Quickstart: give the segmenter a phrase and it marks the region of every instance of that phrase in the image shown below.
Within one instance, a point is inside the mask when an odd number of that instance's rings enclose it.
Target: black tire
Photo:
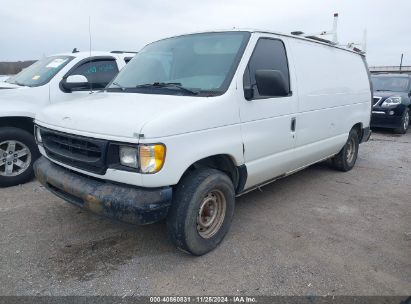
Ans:
[[[359,143],[359,137],[358,133],[356,129],[352,129],[349,134],[347,142],[338,154],[334,156],[331,160],[334,168],[340,171],[346,172],[351,170],[354,166],[358,155]]]
[[[177,185],[173,195],[173,202],[167,220],[167,227],[169,236],[174,244],[181,250],[197,256],[205,254],[217,247],[229,230],[234,212],[235,200],[235,193],[233,184],[229,177],[220,171],[213,169],[203,169],[190,172]],[[201,206],[208,205],[204,202],[210,197],[210,193],[216,193],[224,195],[225,201],[225,213],[223,219],[220,220],[220,226],[216,225],[214,234],[207,237],[201,236],[200,233],[205,234],[207,230],[200,232],[201,228],[199,215]],[[212,212],[211,218],[214,217]]]
[[[406,109],[403,114],[401,121],[401,127],[394,129],[394,132],[398,134],[405,134],[407,131],[409,127],[410,117],[410,111],[407,109]]]
[[[30,153],[30,160],[25,167],[26,169],[19,174],[14,176],[5,176],[5,165],[0,166],[0,187],[6,187],[13,186],[25,183],[33,179],[34,175],[33,168],[33,163],[40,155],[38,148],[33,135],[26,131],[18,128],[10,127],[2,127],[0,130],[0,144],[9,141],[15,141],[19,142],[23,144],[29,149]],[[4,152],[1,151],[0,160],[3,164],[4,161]]]

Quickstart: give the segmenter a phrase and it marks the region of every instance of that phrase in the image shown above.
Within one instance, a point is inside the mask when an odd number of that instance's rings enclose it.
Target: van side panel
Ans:
[[[363,127],[368,127],[370,118],[370,86],[366,69],[361,56],[357,54],[320,44],[294,39],[291,44],[291,51],[295,64],[298,92],[297,136],[295,169],[302,167],[338,153],[345,143],[348,137],[348,133],[355,124],[361,123]]]

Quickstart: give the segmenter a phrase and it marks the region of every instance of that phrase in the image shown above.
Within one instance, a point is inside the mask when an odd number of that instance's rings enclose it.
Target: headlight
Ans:
[[[138,148],[131,147],[127,146],[120,146],[119,151],[119,156],[121,165],[122,165],[133,168],[138,168]]]
[[[402,98],[400,96],[396,96],[394,97],[390,97],[385,100],[382,104],[381,106],[384,108],[387,108],[399,105],[402,101]]]
[[[35,133],[36,139],[38,144],[41,144],[42,142],[41,130],[40,128],[36,126],[35,129]]]
[[[139,145],[139,153],[140,169],[142,173],[155,173],[161,170],[164,163],[166,150],[164,145],[160,144],[155,144],[151,145]]]

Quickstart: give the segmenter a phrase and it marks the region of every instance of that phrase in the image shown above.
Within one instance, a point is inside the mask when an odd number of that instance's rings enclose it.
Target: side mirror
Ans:
[[[287,82],[282,72],[278,70],[257,70],[255,74],[256,84],[260,95],[265,96],[274,97],[287,96],[290,94],[290,90],[288,86]]]
[[[70,75],[64,80],[62,84],[65,89],[70,91],[74,89],[86,89],[89,87],[89,83],[87,78],[85,76],[81,75]]]
[[[248,87],[244,87],[244,95],[245,99],[249,101],[253,99],[254,95],[254,90],[252,86],[246,86]]]

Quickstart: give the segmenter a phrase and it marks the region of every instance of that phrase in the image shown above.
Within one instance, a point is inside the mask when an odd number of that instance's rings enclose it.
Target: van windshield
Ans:
[[[49,82],[51,78],[55,76],[66,64],[74,58],[70,56],[52,56],[50,57],[46,57],[34,63],[30,66],[24,69],[16,75],[6,80],[6,82],[23,86],[27,86],[31,87],[40,86],[45,84]]]
[[[169,38],[152,43],[143,48],[120,72],[108,87],[106,91],[135,92],[158,94],[171,94],[211,95],[220,95],[226,91],[231,81],[249,38],[250,34],[246,32],[217,32],[209,33],[194,34]]]
[[[373,76],[372,79],[373,87],[375,91],[385,91],[404,92],[408,92],[410,86],[408,77],[383,76]]]

